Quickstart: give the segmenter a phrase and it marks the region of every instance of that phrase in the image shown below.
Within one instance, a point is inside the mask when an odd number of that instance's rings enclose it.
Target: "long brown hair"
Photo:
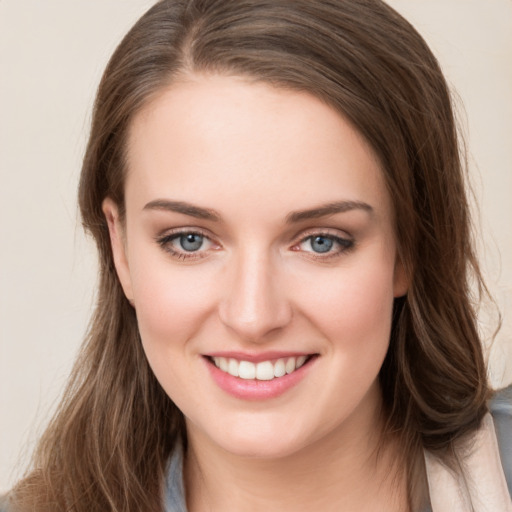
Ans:
[[[408,467],[413,467],[423,447],[447,456],[454,441],[477,428],[486,410],[488,384],[470,291],[470,280],[483,286],[471,242],[465,170],[461,159],[449,91],[439,66],[423,39],[407,21],[380,0],[166,0],[158,2],[138,21],[116,49],[100,82],[80,183],[79,200],[84,227],[94,238],[99,249],[100,277],[97,305],[83,349],[60,407],[39,444],[32,470],[13,493],[20,510],[127,511],[162,511],[162,488],[167,461],[184,429],[183,416],[159,386],[146,361],[139,338],[135,313],[122,292],[114,267],[106,222],[101,209],[102,201],[109,195],[123,212],[126,141],[131,120],[151,98],[182,74],[199,72],[243,75],[275,86],[308,92],[322,99],[349,120],[369,142],[379,159],[394,206],[397,247],[411,282],[407,296],[396,300],[390,347],[380,374],[388,430],[398,434]]]

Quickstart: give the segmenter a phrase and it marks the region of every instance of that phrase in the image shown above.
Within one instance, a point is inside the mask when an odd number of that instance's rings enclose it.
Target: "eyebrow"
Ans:
[[[221,218],[220,214],[214,210],[196,206],[186,202],[161,199],[156,199],[146,204],[143,209],[146,210],[162,210],[175,212],[201,219],[219,222]]]
[[[306,220],[320,218],[339,213],[342,213],[354,210],[361,210],[369,213],[373,213],[373,207],[366,203],[361,201],[351,201],[345,200],[324,204],[311,209],[302,210],[290,213],[286,218],[286,223],[291,224]]]
[[[354,210],[361,210],[371,214],[373,210],[372,206],[362,201],[351,201],[346,200],[327,203],[314,208],[292,212],[286,216],[286,223],[291,224],[306,220],[320,218],[339,213],[342,213]],[[156,199],[146,204],[143,209],[146,210],[159,210],[170,211],[205,220],[217,222],[221,221],[221,216],[216,210],[200,207],[186,202],[163,199]]]

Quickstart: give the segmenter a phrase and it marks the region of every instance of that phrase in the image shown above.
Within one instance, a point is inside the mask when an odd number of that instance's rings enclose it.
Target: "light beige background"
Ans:
[[[61,391],[91,312],[95,279],[95,254],[91,243],[84,239],[77,216],[75,193],[94,93],[103,68],[114,47],[136,18],[153,3],[149,0],[0,0],[0,492],[13,484]],[[496,386],[512,381],[512,0],[393,0],[389,3],[411,20],[435,50],[448,77],[466,106],[460,112],[471,154],[470,162],[481,210],[478,226],[487,278],[504,314],[504,325],[493,348],[491,376]]]

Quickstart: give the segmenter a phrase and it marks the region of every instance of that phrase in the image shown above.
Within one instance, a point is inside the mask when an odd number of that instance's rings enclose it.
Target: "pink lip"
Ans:
[[[216,367],[208,358],[203,358],[213,379],[221,389],[236,398],[247,400],[264,400],[274,398],[279,396],[298,384],[307,374],[318,357],[312,357],[309,361],[297,370],[284,376],[269,381],[251,380],[247,380],[232,376]],[[261,360],[265,360],[280,359],[274,353],[271,358],[267,356]],[[239,360],[254,361],[247,358],[247,354],[245,354]],[[215,357],[231,357],[226,355],[219,356],[215,355]],[[232,357],[238,359],[240,358],[232,355]],[[288,352],[287,357],[292,357]]]

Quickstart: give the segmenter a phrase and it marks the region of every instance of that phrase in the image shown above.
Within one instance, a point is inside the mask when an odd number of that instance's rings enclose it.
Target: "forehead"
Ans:
[[[243,206],[259,209],[265,204],[266,210],[281,215],[284,208],[295,209],[308,203],[336,201],[341,199],[370,201],[386,209],[389,201],[379,163],[363,137],[336,111],[312,95],[273,87],[266,84],[250,82],[240,77],[200,76],[179,82],[160,92],[133,120],[129,134],[126,197],[140,203],[167,196],[180,200],[195,201],[207,205],[213,201],[229,210],[229,203],[244,197]]]

